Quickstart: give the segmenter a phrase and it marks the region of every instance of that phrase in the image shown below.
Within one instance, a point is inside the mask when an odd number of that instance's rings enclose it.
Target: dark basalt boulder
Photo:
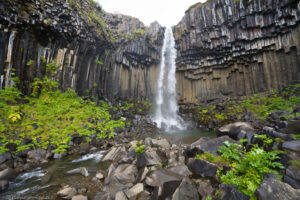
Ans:
[[[191,171],[193,175],[197,177],[208,178],[212,178],[216,173],[219,168],[217,165],[207,162],[208,161],[198,159],[190,158],[188,162],[188,167],[190,171]]]
[[[195,142],[190,145],[185,152],[185,156],[190,157],[195,157],[196,155],[196,154],[205,152],[218,156],[217,150],[219,149],[219,146],[224,146],[224,142],[227,141],[231,142],[232,143],[236,143],[238,142],[232,139],[228,136],[221,136],[223,137],[213,138],[214,139],[205,137],[201,138]]]
[[[250,197],[237,190],[237,189],[236,185],[222,184],[220,186],[221,195],[221,199],[224,200],[249,200],[250,198]]]
[[[298,140],[291,141],[285,142],[283,143],[282,147],[286,149],[300,153],[300,139]]]
[[[254,133],[254,129],[253,128],[250,124],[251,123],[243,122],[235,122],[221,127],[220,129],[219,127],[217,134],[218,136],[222,136],[227,135],[233,139],[244,139],[247,135],[248,134]]]
[[[292,188],[291,186],[285,183],[284,183],[272,178],[265,178],[259,187],[256,192],[256,194],[259,200],[299,200],[300,198],[300,190]]]
[[[137,165],[138,168],[142,168],[146,166],[150,166],[155,165],[159,163],[162,163],[162,161],[160,157],[159,156],[156,151],[150,150],[152,151],[147,151],[139,155],[138,154]]]
[[[188,178],[184,178],[179,186],[175,191],[172,197],[172,200],[199,200],[199,195],[196,187],[192,181]]]

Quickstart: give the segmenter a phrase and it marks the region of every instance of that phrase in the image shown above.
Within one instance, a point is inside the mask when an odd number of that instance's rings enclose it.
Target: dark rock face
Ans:
[[[222,200],[249,200],[250,198],[250,197],[237,190],[236,185],[228,185],[222,184],[220,187],[221,192]]]
[[[56,58],[57,70],[56,80],[60,82],[62,91],[72,87],[80,96],[91,96],[116,100],[120,98],[129,99],[142,99],[151,98],[156,86],[156,79],[164,30],[158,23],[153,23],[148,27],[144,26],[138,19],[127,16],[104,13],[101,7],[93,4],[87,0],[75,0],[70,3],[64,0],[52,1],[54,2],[42,1],[1,1],[0,14],[0,74],[5,76],[1,79],[1,88],[10,84],[9,79],[11,75],[11,70],[5,72],[4,69],[16,68],[16,74],[21,82],[21,89],[25,92],[30,93],[30,84],[34,78],[42,78],[46,72],[46,64]],[[26,65],[31,60],[30,66]]]
[[[299,21],[300,23],[299,1],[295,0],[274,1],[256,0],[251,1],[221,0],[215,0],[203,4],[199,3],[191,7],[186,12],[181,22],[174,27],[174,35],[178,46],[177,69],[177,91],[182,102],[191,102],[208,101],[220,98],[245,95],[276,89],[294,82],[299,82],[300,72],[299,66],[300,44],[299,40],[300,32]]]
[[[295,200],[300,199],[300,190],[293,189],[292,187],[285,183],[278,181],[274,179],[268,178],[270,179],[265,179],[261,184],[259,188],[257,189],[256,194],[258,197],[258,199],[262,199],[262,200],[266,199],[279,200]]]
[[[207,162],[208,161],[198,159],[190,158],[188,163],[188,167],[190,171],[191,171],[193,175],[197,177],[208,178],[212,178],[216,173],[218,169],[219,169],[217,165]]]

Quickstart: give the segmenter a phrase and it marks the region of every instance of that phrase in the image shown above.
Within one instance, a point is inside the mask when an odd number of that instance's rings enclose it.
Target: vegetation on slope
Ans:
[[[200,124],[207,124],[212,121],[214,121],[219,125],[223,125],[237,120],[241,120],[244,116],[246,114],[250,115],[258,119],[264,120],[268,118],[271,113],[277,112],[281,115],[279,116],[288,119],[298,116],[300,116],[300,112],[294,109],[300,104],[300,84],[296,84],[288,87],[281,91],[273,91],[270,95],[262,94],[255,94],[252,96],[242,100],[233,100],[225,102],[221,105],[216,105],[198,106],[196,110],[196,117]]]

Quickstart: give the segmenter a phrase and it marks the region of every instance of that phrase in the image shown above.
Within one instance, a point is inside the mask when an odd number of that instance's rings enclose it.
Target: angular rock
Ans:
[[[259,199],[265,200],[263,199],[270,200],[296,200],[300,199],[300,192],[299,188],[298,190],[293,188],[289,185],[285,183],[279,181],[275,179],[270,178],[268,179],[264,179],[263,181],[255,193]]]
[[[221,195],[221,199],[224,200],[249,200],[250,198],[250,197],[237,190],[237,189],[236,185],[221,184],[220,187]]]
[[[0,172],[0,180],[5,180],[9,181],[14,179],[17,175],[17,173],[11,168],[7,168],[1,171]]]
[[[295,189],[300,189],[300,181],[297,180],[290,177],[286,175],[285,176],[284,175],[282,180],[284,180],[282,181],[288,184],[294,188]]]
[[[126,156],[127,153],[125,147],[114,147],[103,157],[102,161],[117,161],[121,159],[125,156]]]
[[[180,181],[184,178],[178,174],[175,173],[169,170],[159,167],[155,167],[154,171],[150,172],[147,176],[145,182],[148,186],[155,187],[162,187],[164,183],[172,181],[177,181],[182,182]]]
[[[238,142],[232,139],[228,136],[221,136],[223,137],[213,138],[214,139],[205,137],[201,138],[195,142],[191,144],[185,152],[186,156],[191,157],[195,157],[196,155],[196,154],[205,152],[218,156],[217,151],[219,148],[219,146],[224,146],[224,142],[227,141],[231,142],[232,143],[236,143]]]
[[[153,151],[147,151],[139,155],[138,156],[137,163],[137,167],[139,168],[143,168],[143,167],[155,165],[159,163],[162,163],[162,160],[161,159],[156,152],[156,151],[151,150]]]
[[[81,168],[77,168],[72,170],[70,170],[65,173],[69,175],[74,174],[82,174],[82,175],[87,177],[88,175],[89,177],[89,173],[88,170],[84,167],[79,167]]]
[[[9,184],[10,183],[6,180],[0,180],[0,192],[3,191],[8,188]]]
[[[242,139],[246,137],[248,131],[249,132],[254,132],[254,130],[250,123],[244,122],[237,122],[233,123],[223,126],[222,127],[218,129],[217,135],[220,136],[228,135],[230,137],[234,139]]]
[[[97,173],[96,176],[96,178],[100,180],[104,179],[104,175],[101,173]]]
[[[141,194],[144,190],[144,185],[142,183],[138,183],[128,190],[127,190],[124,192],[128,199],[131,200],[135,200],[137,196]]]
[[[282,133],[275,131],[275,129],[270,127],[264,126],[263,129],[263,133],[264,133],[268,136],[272,138],[280,138],[286,141],[289,141],[293,139],[292,135],[288,134]]]
[[[300,131],[300,120],[291,120],[287,121],[284,127],[280,129],[279,128],[279,132],[281,132],[287,134],[292,134],[299,133]]]
[[[58,191],[57,195],[62,198],[65,199],[73,199],[71,198],[77,194],[77,190],[74,188],[67,186],[65,186],[62,190]]]
[[[118,166],[114,172],[114,175],[113,175],[121,184],[125,184],[132,183],[135,181],[138,171],[135,165],[127,164],[122,164]]]
[[[116,193],[115,200],[128,200],[128,199],[124,192],[123,191],[119,191]]]
[[[214,196],[214,190],[212,186],[209,182],[205,182],[199,179],[195,180],[195,182],[197,185],[199,195],[200,193],[201,199],[202,200],[206,200],[207,197],[211,197]]]
[[[188,167],[190,171],[191,171],[193,175],[197,177],[208,178],[212,178],[216,173],[218,169],[219,169],[217,165],[207,162],[208,161],[198,159],[190,158],[188,162]]]
[[[171,147],[170,144],[167,139],[163,138],[164,139],[153,139],[152,138],[151,143],[153,147],[157,147],[161,148],[166,149]]]
[[[179,186],[175,191],[172,197],[172,200],[199,200],[199,197],[198,192],[194,184],[188,178],[184,178]]]
[[[136,156],[136,153],[134,149],[130,150],[132,151],[128,151],[130,152],[123,158],[117,163],[121,163],[119,164],[123,163],[132,163]]]
[[[182,176],[188,176],[192,175],[192,174],[186,165],[178,165],[180,166],[176,166],[169,168],[169,170]]]
[[[286,175],[296,180],[300,181],[300,167],[294,166],[289,166],[286,170]]]
[[[144,168],[139,170],[138,175],[136,179],[136,182],[141,182],[145,180],[143,179],[145,179],[147,174],[149,171],[150,170],[146,167],[144,167]]]
[[[46,157],[47,151],[43,149],[37,148],[39,149],[29,151],[27,154],[27,161],[30,162],[38,163],[42,161],[43,160],[47,159]]]
[[[8,160],[12,159],[11,153],[7,152],[3,153],[0,155],[0,164],[1,164]]]
[[[291,141],[285,142],[283,143],[282,147],[286,149],[300,153],[300,139],[298,140]]]
[[[75,195],[77,196],[73,196],[72,199],[73,200],[88,200],[88,197],[87,196],[79,195]]]

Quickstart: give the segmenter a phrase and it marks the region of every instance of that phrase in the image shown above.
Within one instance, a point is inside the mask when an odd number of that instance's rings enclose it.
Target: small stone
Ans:
[[[57,193],[57,195],[64,199],[73,199],[71,198],[77,194],[77,193],[76,189],[68,186],[65,186],[64,188]]]
[[[96,176],[96,178],[100,180],[104,179],[104,175],[101,173],[97,173]]]

